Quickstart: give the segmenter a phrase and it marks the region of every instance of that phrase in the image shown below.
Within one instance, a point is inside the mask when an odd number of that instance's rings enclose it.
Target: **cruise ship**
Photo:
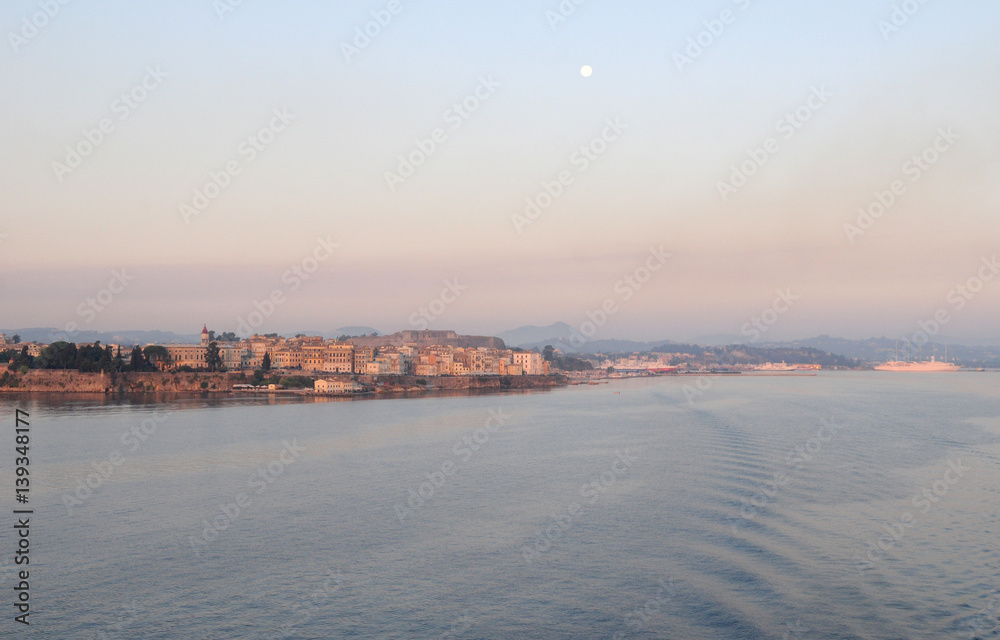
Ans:
[[[937,361],[936,361],[933,355],[930,361],[890,361],[874,367],[877,371],[928,372],[949,372],[958,371],[960,367],[954,363],[943,361]]]
[[[766,364],[755,366],[752,370],[764,372],[782,372],[795,371],[796,367],[792,365],[789,365],[784,362],[776,363],[767,362]]]

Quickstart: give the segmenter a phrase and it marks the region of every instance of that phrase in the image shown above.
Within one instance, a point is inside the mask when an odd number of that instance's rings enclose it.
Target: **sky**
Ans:
[[[718,333],[786,340],[826,334],[851,338],[909,336],[918,331],[964,339],[997,339],[1000,287],[994,280],[1000,214],[1000,4],[982,0],[951,2],[856,0],[822,3],[735,0],[612,3],[605,0],[512,0],[508,2],[180,0],[169,2],[7,0],[0,13],[0,328],[39,326],[92,330],[157,329],[196,334],[202,328],[288,333],[364,324],[388,332],[421,327],[480,334],[563,321],[599,339],[678,340]]]

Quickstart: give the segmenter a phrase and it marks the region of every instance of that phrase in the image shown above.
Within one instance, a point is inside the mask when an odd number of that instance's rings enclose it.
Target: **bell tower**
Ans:
[[[206,325],[204,325],[203,330],[201,334],[201,344],[205,346],[209,345],[209,333]]]

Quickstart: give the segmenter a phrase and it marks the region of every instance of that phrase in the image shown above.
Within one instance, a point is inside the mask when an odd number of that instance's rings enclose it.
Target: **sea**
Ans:
[[[0,395],[0,585],[0,637],[53,639],[504,638],[883,639],[1000,638],[1000,372],[907,373],[826,371],[806,376],[665,376],[527,392],[341,400],[270,397]],[[27,412],[29,484],[16,485],[15,411]]]

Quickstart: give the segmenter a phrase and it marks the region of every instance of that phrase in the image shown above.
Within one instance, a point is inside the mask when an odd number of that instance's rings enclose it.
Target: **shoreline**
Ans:
[[[568,385],[568,380],[564,375],[554,374],[542,376],[504,376],[494,375],[437,377],[406,375],[389,375],[373,376],[350,374],[319,375],[289,370],[269,372],[272,376],[357,381],[371,387],[371,391],[363,394],[316,394],[311,387],[244,390],[233,390],[234,385],[247,384],[247,379],[243,372],[195,372],[191,373],[153,372],[126,372],[113,375],[102,373],[83,373],[71,370],[32,370],[17,377],[15,387],[0,387],[0,394],[50,393],[99,395],[103,396],[172,394],[247,397],[270,395],[332,398],[358,397],[381,397],[405,394],[409,397],[417,397],[443,391],[547,389]]]
[[[175,403],[193,403],[199,406],[272,406],[298,404],[318,404],[348,402],[362,402],[388,400],[415,400],[441,398],[467,398],[483,396],[520,395],[551,392],[564,387],[539,387],[514,389],[470,389],[436,390],[423,393],[393,392],[389,393],[354,395],[327,395],[280,393],[262,393],[252,394],[179,392],[137,393],[43,392],[6,393],[0,389],[0,403],[8,402],[49,405],[123,405],[146,406],[168,405]]]

